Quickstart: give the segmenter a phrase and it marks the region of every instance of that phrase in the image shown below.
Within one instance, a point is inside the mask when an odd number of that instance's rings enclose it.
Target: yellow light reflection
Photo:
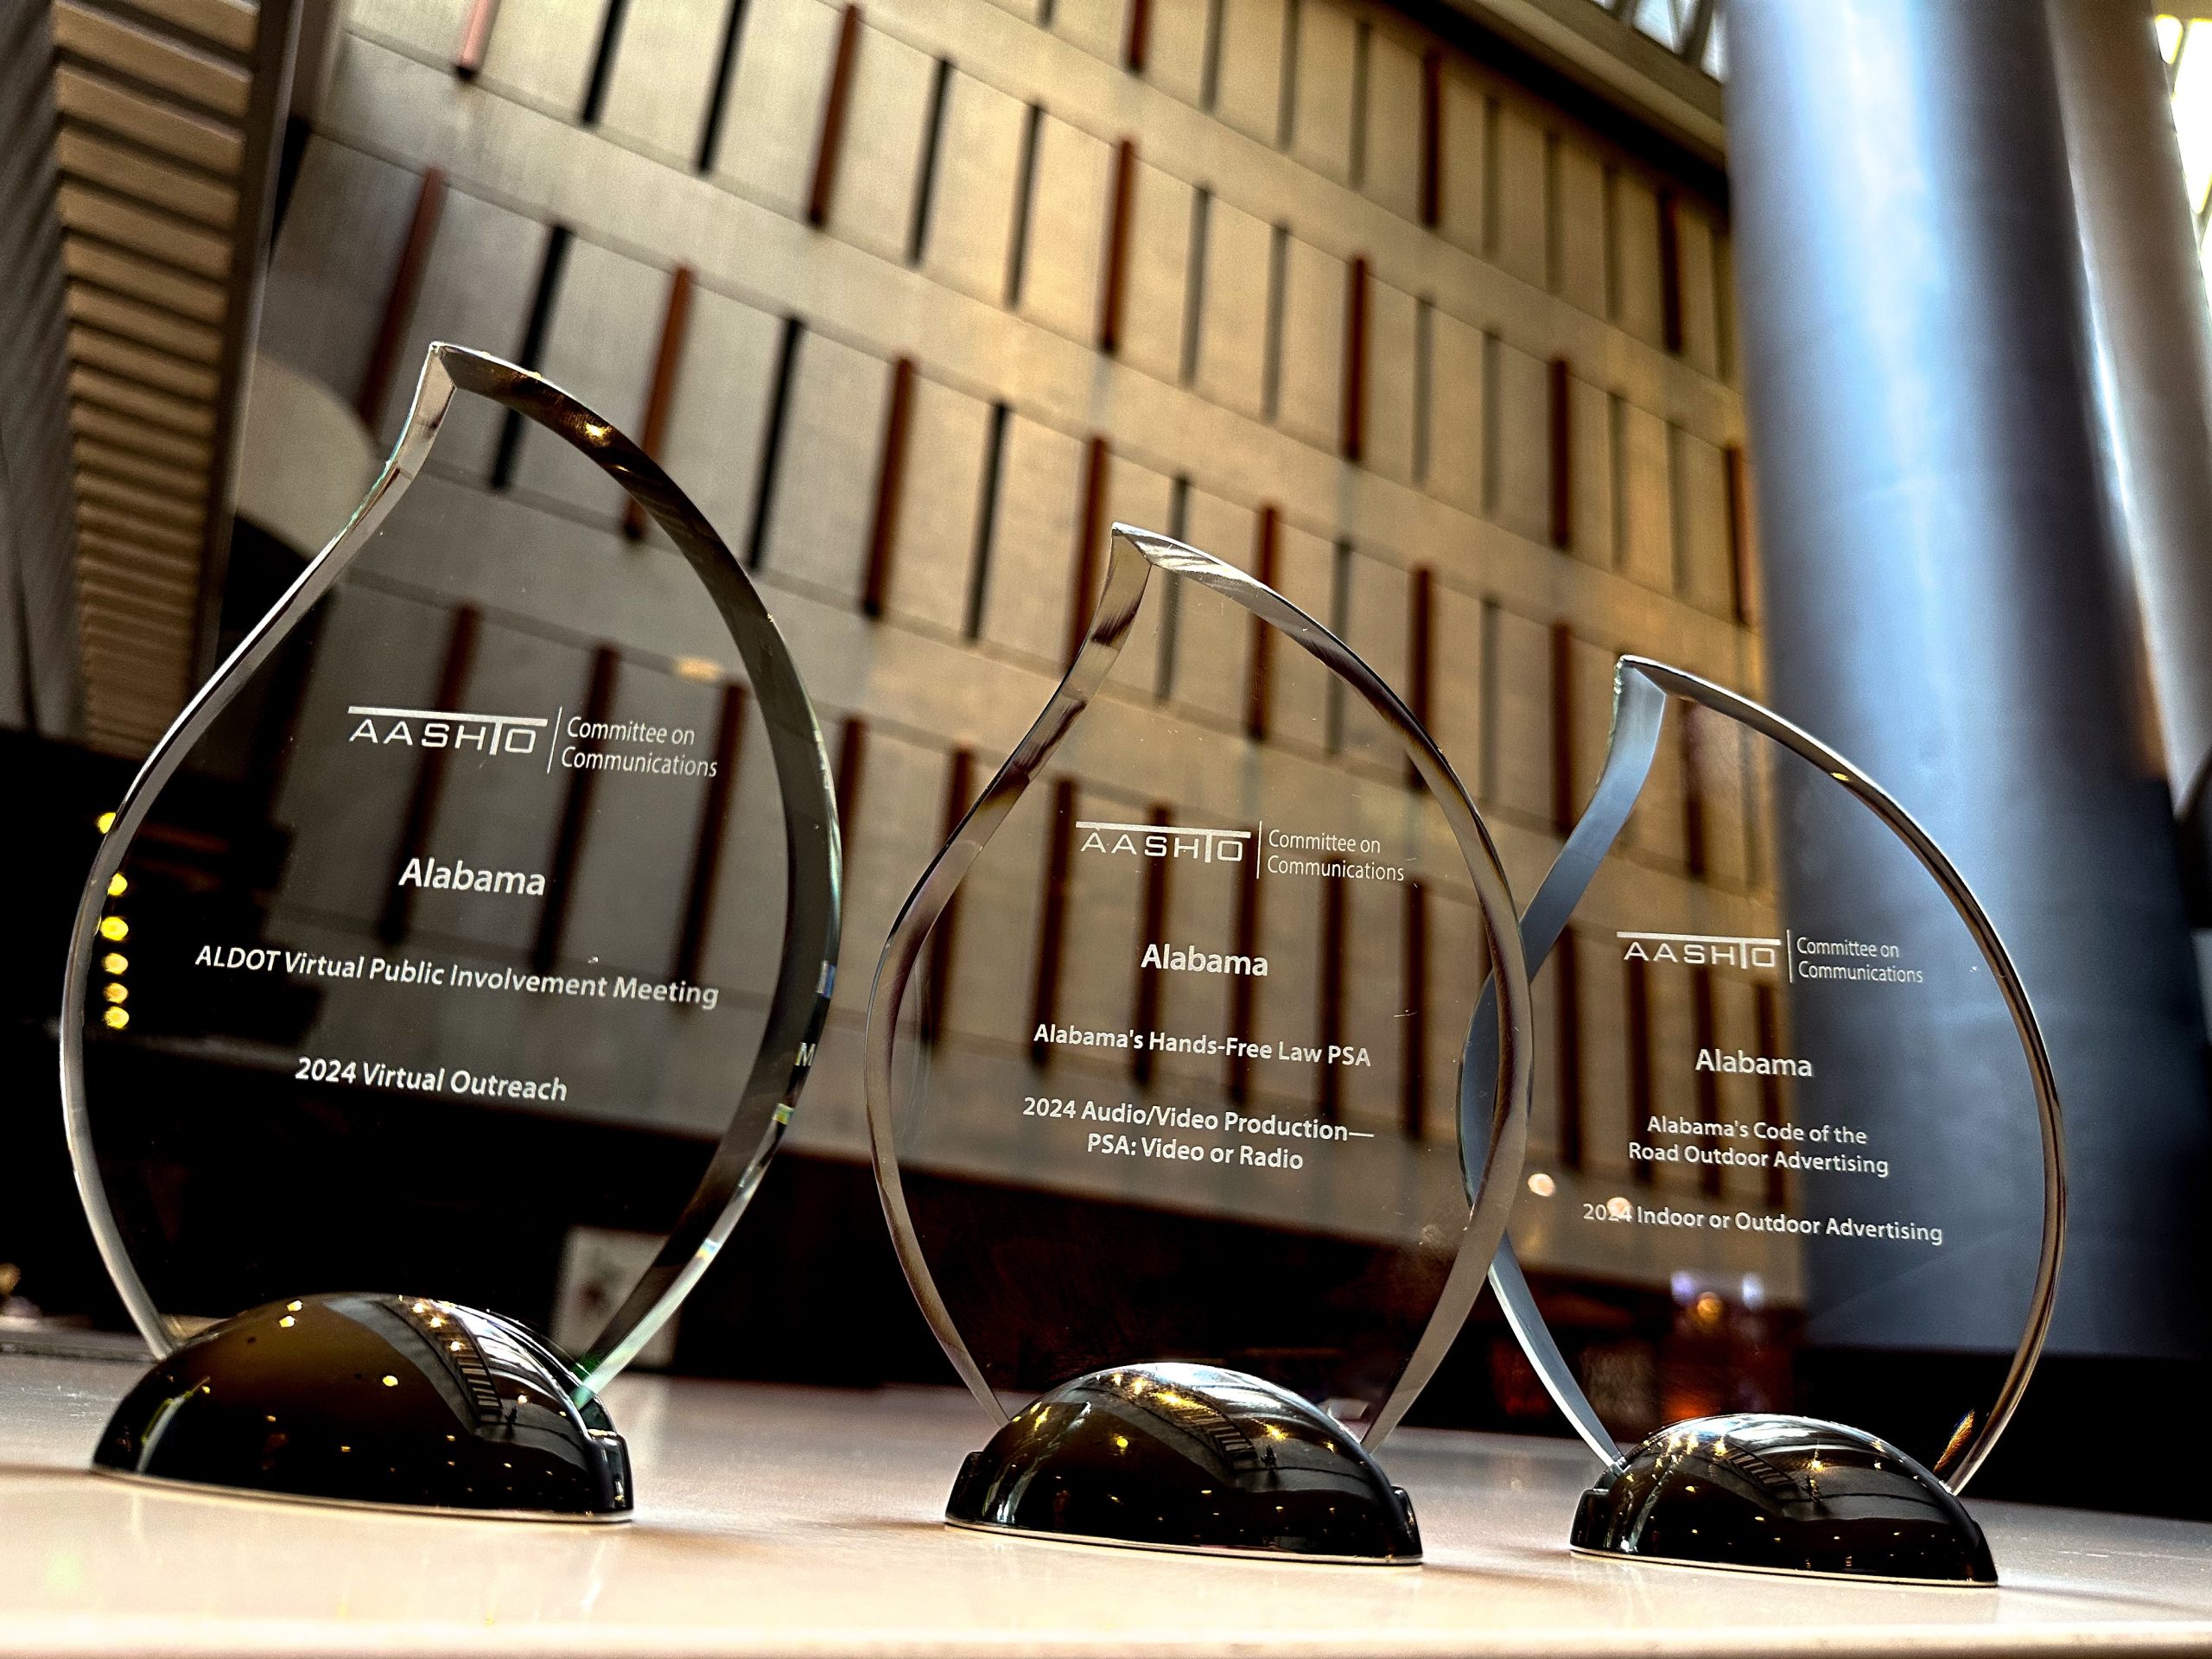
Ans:
[[[99,925],[99,931],[104,938],[113,942],[121,942],[129,937],[128,923],[119,916],[110,916],[103,918]]]
[[[130,1016],[126,1010],[119,1007],[109,1007],[103,1015],[104,1023],[111,1029],[121,1030],[128,1025]]]
[[[1553,1197],[1557,1188],[1554,1178],[1545,1172],[1538,1171],[1529,1175],[1527,1183],[1529,1192],[1541,1198]]]
[[[394,1374],[385,1374],[381,1379],[382,1384],[388,1388],[396,1388],[397,1384],[397,1379]]]
[[[108,887],[108,892],[111,896],[120,896],[127,891],[129,884],[127,879],[119,872],[111,876]]]
[[[129,959],[119,952],[109,952],[103,957],[101,965],[104,971],[112,976],[118,976],[126,973],[129,968]]]
[[[120,1004],[128,1000],[129,988],[122,983],[111,982],[105,985],[103,994],[106,1001],[111,1004]]]
[[[2212,184],[2212,46],[2207,43],[2212,37],[2202,25],[2190,25],[2181,35],[2174,56],[2172,111],[2179,141],[2190,207],[2192,214],[2201,214],[2209,184]]]
[[[96,826],[99,832],[104,836],[111,829],[117,815],[112,811],[100,813],[96,820]]]

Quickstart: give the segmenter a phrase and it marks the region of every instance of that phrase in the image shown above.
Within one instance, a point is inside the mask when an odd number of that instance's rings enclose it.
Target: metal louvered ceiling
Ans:
[[[181,709],[203,667],[230,522],[231,454],[257,288],[266,202],[283,113],[294,0],[53,0],[55,200],[63,235],[75,515],[75,551],[86,739],[102,749],[143,753]]]

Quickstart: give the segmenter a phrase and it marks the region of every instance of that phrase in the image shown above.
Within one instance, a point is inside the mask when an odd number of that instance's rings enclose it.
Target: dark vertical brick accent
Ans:
[[[1550,507],[1550,537],[1552,546],[1563,551],[1573,545],[1573,494],[1572,413],[1572,377],[1568,361],[1563,357],[1555,357],[1550,361],[1548,406]]]
[[[1699,728],[1691,705],[1684,704],[1677,725],[1677,739],[1681,773],[1686,870],[1694,879],[1706,876],[1708,866],[1707,811],[1700,758]]]
[[[1367,258],[1363,255],[1353,257],[1347,270],[1343,400],[1341,423],[1341,452],[1344,459],[1357,463],[1363,458],[1367,397],[1370,272]]]
[[[893,365],[861,597],[861,609],[871,617],[880,617],[887,604],[892,574],[899,513],[907,458],[916,369],[912,358],[900,356]]]
[[[694,159],[695,171],[703,174],[709,170],[718,148],[738,55],[747,0],[729,0],[720,40],[711,92]]]
[[[1424,54],[1422,67],[1420,200],[1421,223],[1433,229],[1440,224],[1444,166],[1442,81],[1443,70],[1441,54],[1433,48]]]
[[[1556,1086],[1558,1116],[1558,1157],[1563,1170],[1580,1172],[1585,1165],[1585,1082],[1581,1009],[1582,994],[1579,938],[1571,927],[1560,934],[1547,965],[1552,975],[1556,1036]]]
[[[480,71],[499,7],[499,0],[471,0],[452,66],[454,73],[465,79],[473,78]]]
[[[1692,982],[1694,1041],[1700,1052],[1713,1049],[1718,1045],[1716,991],[1712,968],[1701,965],[1694,969]],[[1718,1073],[1706,1070],[1695,1070],[1693,1073],[1700,1121],[1708,1122],[1717,1122],[1721,1115]],[[1722,1194],[1722,1170],[1716,1162],[1700,1165],[1698,1177],[1700,1191],[1707,1198],[1718,1199]],[[1708,1133],[1700,1135],[1699,1144],[1707,1152],[1718,1152],[1719,1142],[1718,1135]]]
[[[1140,939],[1141,945],[1164,941],[1166,936],[1172,859],[1150,859],[1145,864]],[[1132,1010],[1131,1030],[1140,1037],[1154,1030],[1159,1020],[1162,969],[1139,963]],[[1150,1049],[1138,1046],[1130,1052],[1131,1079],[1140,1084],[1149,1084],[1154,1074],[1155,1056]],[[1156,802],[1151,807],[1147,821],[1158,826],[1171,822],[1168,804]]]
[[[1256,615],[1249,620],[1249,642],[1245,717],[1246,734],[1255,740],[1264,740],[1268,734],[1271,711],[1272,674],[1276,631]],[[1255,535],[1255,571],[1259,581],[1272,588],[1279,585],[1280,519],[1277,505],[1269,502],[1261,507]]]
[[[1150,39],[1151,8],[1150,0],[1130,0],[1123,56],[1124,67],[1130,73],[1141,76],[1147,69]]]
[[[384,410],[436,234],[447,188],[443,170],[432,166],[423,175],[408,228],[388,286],[385,306],[372,345],[354,407],[362,421],[373,432],[379,428]]]
[[[612,65],[620,41],[630,0],[607,0],[579,118],[587,125],[595,125],[601,119],[610,79]]]
[[[1563,620],[1554,622],[1551,629],[1550,692],[1552,817],[1554,831],[1564,837],[1573,828],[1579,807],[1575,747],[1576,728],[1573,671],[1573,638],[1569,623]]]
[[[925,250],[934,199],[938,168],[953,67],[949,60],[939,58],[933,66],[931,92],[907,238],[906,263],[918,267]]]
[[[378,936],[385,944],[397,944],[408,935],[416,887],[397,885],[409,862],[423,855],[442,791],[450,748],[421,750],[392,868],[391,880],[378,920]],[[480,632],[481,613],[472,605],[454,609],[439,677],[435,706],[441,710],[457,710],[464,697]]]
[[[1017,308],[1021,302],[1027,267],[1027,248],[1035,185],[1035,173],[1044,109],[1033,102],[1027,107],[1015,186],[1012,226],[1009,238],[1004,302],[1009,308]]]
[[[805,328],[796,315],[785,317],[773,374],[755,484],[753,510],[748,534],[745,563],[756,569],[764,561],[779,476],[779,463],[799,343]]]
[[[1643,1141],[1654,1103],[1654,1063],[1648,963],[1638,958],[1624,963],[1625,1020],[1624,1026],[1627,1051],[1629,1141]],[[1649,1186],[1654,1180],[1654,1167],[1648,1160],[1630,1160],[1630,1178],[1637,1185]]]
[[[1083,645],[1096,597],[1103,562],[1107,488],[1111,454],[1104,437],[1093,435],[1086,448],[1084,480],[1074,552],[1074,565],[1066,626],[1064,662],[1071,663]]]
[[[1678,199],[1671,192],[1661,194],[1658,204],[1658,229],[1662,332],[1662,340],[1666,351],[1679,354],[1684,346],[1684,331]]]
[[[599,773],[591,768],[578,767],[569,772],[547,882],[547,891],[531,955],[533,972],[550,974],[561,960],[566,927]],[[594,652],[582,719],[595,723],[608,720],[620,670],[620,656],[611,646],[601,645]]]
[[[1402,997],[1404,1010],[1401,1033],[1401,1128],[1407,1140],[1418,1141],[1425,1137],[1427,1071],[1427,895],[1424,887],[1418,880],[1407,882],[1402,938]]]
[[[1096,332],[1098,350],[1109,354],[1117,353],[1121,346],[1125,312],[1129,239],[1131,236],[1137,154],[1134,141],[1125,137],[1117,145],[1109,209],[1105,258]]]
[[[695,281],[690,267],[679,264],[671,272],[660,334],[639,435],[640,445],[648,454],[658,459],[665,438],[669,415],[679,376]],[[632,497],[626,505],[622,531],[631,541],[643,538],[648,517],[643,505]]]
[[[957,889],[932,928],[927,942],[927,986],[919,1016],[919,1036],[926,1045],[936,1042],[948,1015],[957,951],[960,894]],[[943,841],[949,842],[972,804],[975,786],[973,751],[963,746],[953,750],[949,757],[944,809],[941,827]]]
[[[1407,705],[1423,727],[1430,726],[1433,712],[1434,637],[1433,571],[1430,566],[1417,565],[1411,573],[1408,591]],[[1408,782],[1418,787],[1418,772],[1408,760],[1407,774]]]
[[[808,224],[818,229],[826,224],[830,213],[846,121],[862,21],[861,7],[848,3],[842,15],[836,48],[815,154],[806,212]]]
[[[857,824],[865,779],[868,728],[864,718],[850,715],[842,721],[837,751],[833,767],[833,791],[845,857],[850,860],[857,838]]]
[[[1781,1042],[1778,997],[1774,985],[1762,982],[1755,986],[1755,1021],[1759,1053],[1771,1057],[1778,1052]],[[1758,1079],[1761,1121],[1771,1128],[1778,1128],[1787,1120],[1782,1080],[1772,1076]],[[1770,1165],[1764,1173],[1764,1200],[1770,1208],[1780,1210],[1788,1204],[1787,1171]]]
[[[1751,509],[1749,474],[1745,451],[1738,443],[1724,447],[1732,618],[1740,626],[1752,626],[1750,584]]]
[[[567,225],[556,223],[550,226],[525,327],[516,356],[517,364],[534,371],[539,366],[574,233]],[[504,413],[489,480],[492,488],[502,490],[509,486],[519,455],[524,425],[524,416],[511,408]]]
[[[715,739],[715,772],[706,781],[687,885],[683,921],[671,969],[671,977],[681,981],[696,981],[699,978],[710,931],[732,798],[740,764],[747,701],[745,688],[734,683],[722,686]]]
[[[1257,876],[1262,858],[1255,846],[1236,888],[1233,951],[1248,956],[1258,954],[1262,890]],[[1253,1041],[1256,1011],[1255,979],[1250,976],[1232,976],[1230,988],[1230,1033],[1247,1046]],[[1225,1064],[1227,1088],[1231,1099],[1241,1105],[1249,1098],[1250,1064],[1243,1053],[1232,1055]]]
[[[1344,879],[1328,875],[1320,881],[1320,946],[1319,967],[1317,1044],[1325,1052],[1344,1042],[1345,982],[1347,950],[1347,902]],[[1324,1119],[1335,1122],[1342,1114],[1342,1090],[1340,1067],[1325,1059],[1319,1065],[1317,1077],[1316,1109]]]
[[[1037,958],[1032,1009],[1032,1029],[1055,1022],[1065,944],[1066,915],[1073,845],[1073,823],[1077,805],[1077,784],[1065,777],[1053,784],[1053,815],[1049,832],[1051,838],[1039,912]],[[1047,1059],[1048,1045],[1033,1039],[1030,1050],[1032,1064],[1042,1066]]]
[[[980,637],[982,619],[988,594],[1000,491],[999,485],[1009,408],[1003,401],[993,404],[982,467],[976,519],[963,624],[964,637],[972,639]]]
[[[1211,199],[1210,191],[1203,185],[1193,188],[1179,362],[1179,382],[1189,385],[1195,378],[1202,336],[1208,240]]]

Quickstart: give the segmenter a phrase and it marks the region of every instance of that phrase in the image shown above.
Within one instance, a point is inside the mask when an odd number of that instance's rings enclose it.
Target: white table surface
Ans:
[[[1414,1569],[1279,1565],[998,1538],[944,1528],[940,1507],[962,1456],[987,1437],[983,1415],[964,1395],[918,1389],[852,1393],[626,1378],[609,1405],[632,1446],[641,1508],[632,1523],[601,1527],[411,1516],[165,1491],[88,1473],[83,1463],[135,1367],[101,1362],[5,1357],[0,1372],[0,1653],[608,1655],[1247,1655],[1968,1654],[2094,1647],[2106,1654],[2212,1650],[2212,1525],[1977,1503],[2005,1582],[1995,1591],[1861,1586],[1584,1559],[1565,1548],[1566,1529],[1591,1464],[1567,1443],[1404,1430],[1385,1449],[1388,1468],[1416,1499],[1428,1560]]]

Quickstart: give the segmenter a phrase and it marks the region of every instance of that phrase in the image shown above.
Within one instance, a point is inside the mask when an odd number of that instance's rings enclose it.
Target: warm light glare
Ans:
[[[128,924],[120,916],[110,916],[103,918],[99,925],[99,931],[102,936],[111,941],[118,943],[128,938],[129,932]]]
[[[100,834],[105,835],[111,830],[117,816],[112,810],[100,813],[96,820],[96,827]]]
[[[1548,1198],[1555,1194],[1556,1185],[1554,1178],[1545,1172],[1538,1171],[1529,1175],[1527,1183],[1529,1192],[1541,1198]]]
[[[288,1314],[280,1318],[279,1323],[280,1328],[289,1328],[294,1327],[296,1322],[294,1316]]]
[[[101,965],[104,971],[112,976],[118,976],[126,973],[129,968],[129,959],[120,953],[110,952],[103,957]]]
[[[119,872],[111,876],[108,887],[108,892],[111,896],[119,896],[126,892],[129,885],[126,878]]]
[[[121,1030],[127,1026],[130,1020],[130,1014],[121,1007],[109,1007],[103,1015],[104,1023],[111,1029]]]
[[[2193,214],[2201,214],[2208,188],[2212,182],[2212,35],[2200,25],[2189,27],[2174,55],[2172,113],[2179,141],[2190,208]]]
[[[675,658],[671,665],[674,673],[679,677],[704,683],[715,683],[723,677],[721,666],[711,658],[692,656],[683,656]]]
[[[104,987],[104,995],[106,1001],[112,1004],[119,1004],[128,1000],[129,993],[127,986],[118,982],[111,982]]]
[[[397,1379],[394,1374],[385,1374],[381,1379],[383,1385],[388,1388],[396,1388],[397,1384]]]

